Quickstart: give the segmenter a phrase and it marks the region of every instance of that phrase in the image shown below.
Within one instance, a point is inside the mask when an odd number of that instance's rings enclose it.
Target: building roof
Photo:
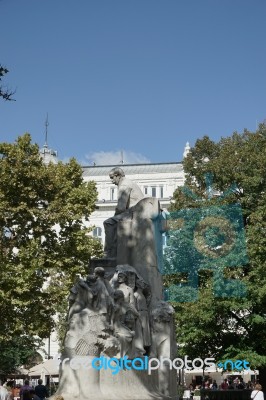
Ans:
[[[110,170],[115,167],[120,167],[125,171],[125,175],[144,174],[172,173],[177,173],[183,171],[183,167],[181,162],[174,162],[170,163],[160,163],[138,164],[125,164],[115,165],[93,166],[86,166],[82,167],[83,171],[83,177],[101,176],[105,175],[108,176]]]
[[[44,164],[49,164],[50,162],[54,164],[57,164],[58,162],[57,156],[57,152],[51,149],[45,144],[40,150],[40,154],[43,160]]]
[[[49,359],[29,369],[29,371],[28,375],[31,376],[38,376],[42,374],[43,373],[46,375],[58,375],[59,373],[59,367],[60,361],[57,359]]]

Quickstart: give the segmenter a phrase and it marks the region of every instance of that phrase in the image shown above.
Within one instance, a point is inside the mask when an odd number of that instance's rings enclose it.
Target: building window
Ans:
[[[144,189],[144,195],[146,196],[158,198],[163,198],[164,196],[163,186],[145,186]]]
[[[95,229],[94,227],[92,234],[93,232],[93,237],[96,237],[101,239],[102,235],[102,228],[100,227],[96,227]]]
[[[115,188],[111,188],[110,191],[110,200],[112,201],[117,200],[117,189]]]

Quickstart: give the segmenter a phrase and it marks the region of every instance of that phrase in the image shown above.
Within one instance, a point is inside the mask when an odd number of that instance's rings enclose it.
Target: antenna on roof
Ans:
[[[49,124],[48,117],[48,112],[47,114],[45,124],[45,142],[44,147],[48,147],[47,139],[48,135],[48,128]]]
[[[123,164],[124,164],[123,151],[122,149],[121,152],[121,159],[120,163]]]

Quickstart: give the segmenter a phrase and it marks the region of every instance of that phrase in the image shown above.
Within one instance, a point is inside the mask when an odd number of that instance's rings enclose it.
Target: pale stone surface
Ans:
[[[132,208],[130,218],[122,220],[118,222],[117,231],[118,242],[117,249],[117,264],[128,264],[133,266],[143,277],[146,282],[148,282],[153,289],[153,296],[158,300],[162,299],[162,277],[160,271],[161,269],[159,253],[162,247],[160,229],[161,220],[160,219],[160,205],[157,199],[151,198],[145,198]]]
[[[137,290],[135,291],[134,296],[135,298],[137,311],[139,312],[140,317],[141,325],[143,340],[143,346],[148,348],[151,344],[151,336],[150,327],[149,316],[147,300],[143,292],[145,288],[145,282],[139,279],[136,282],[136,286]]]
[[[163,301],[159,301],[154,307],[151,312],[152,330],[152,341],[151,356],[160,359],[160,357],[167,358],[173,360],[176,356],[176,350],[177,352],[175,337],[173,318],[174,310],[171,305]],[[165,363],[158,372],[159,382],[159,388],[160,392],[167,396],[171,396],[171,394],[175,393],[176,387],[176,375],[173,370],[171,371]]]

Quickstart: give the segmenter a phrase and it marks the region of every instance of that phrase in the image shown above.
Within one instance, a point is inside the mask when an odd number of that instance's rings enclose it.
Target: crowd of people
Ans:
[[[20,400],[43,400],[48,399],[49,395],[47,388],[43,384],[42,378],[38,380],[38,384],[34,387],[30,385],[29,380],[26,379],[21,387],[15,385],[14,381],[8,381],[2,385],[0,383],[0,400],[13,400],[17,398]],[[62,396],[56,396],[56,400],[64,400]]]
[[[237,377],[234,379],[224,379],[222,383],[218,385],[215,379],[208,377],[203,381],[201,385],[197,385],[196,382],[192,382],[187,389],[188,389],[193,392],[196,388],[199,389],[223,390],[241,390],[245,389],[252,390],[254,389],[257,382],[255,383],[250,381],[246,383],[245,383],[242,377]]]
[[[222,383],[219,386],[214,378],[213,381],[210,377],[204,380],[201,385],[197,385],[195,381],[190,384],[186,389],[184,393],[183,399],[187,399],[200,400],[201,396],[202,390],[224,390],[222,391],[229,390],[251,390],[251,400],[264,400],[264,395],[262,390],[262,386],[257,382],[253,382],[249,381],[250,382],[245,383],[242,377],[233,379],[224,379]]]

